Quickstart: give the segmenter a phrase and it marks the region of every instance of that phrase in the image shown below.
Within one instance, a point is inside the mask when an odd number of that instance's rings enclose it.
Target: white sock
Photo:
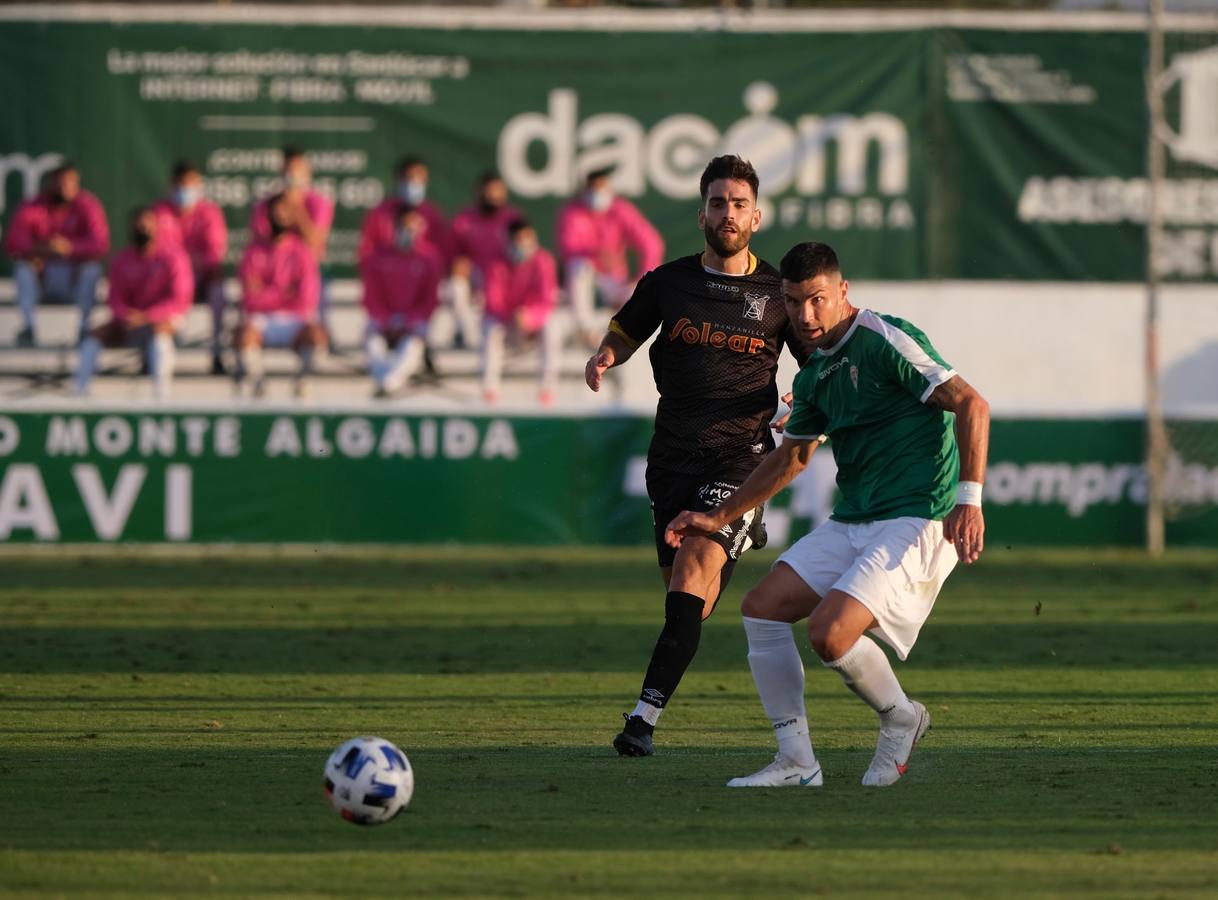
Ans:
[[[485,393],[499,393],[505,353],[506,327],[490,319],[485,320],[482,338],[482,388]]]
[[[813,766],[816,760],[809,733],[804,700],[805,673],[790,624],[744,616],[743,621],[749,645],[748,661],[765,711],[772,723],[780,752],[802,766]]]
[[[164,399],[168,397],[174,369],[175,346],[172,335],[164,334],[158,334],[153,336],[149,346],[149,367],[153,382],[154,396],[158,399]]]
[[[635,709],[630,713],[631,717],[637,716],[643,718],[646,722],[654,727],[658,720],[663,709],[640,700],[636,705]]]
[[[882,721],[904,724],[915,719],[915,711],[900,685],[885,652],[872,640],[864,634],[847,652],[837,659],[824,663],[827,667],[835,669],[849,688],[881,716]]]
[[[422,367],[425,345],[423,339],[415,335],[409,335],[403,339],[385,367],[383,381],[385,389],[393,391],[401,387]]]
[[[382,334],[376,331],[371,331],[367,336],[365,342],[365,349],[368,359],[368,368],[374,382],[378,388],[384,387],[384,383],[386,371],[386,357],[388,349],[387,342]]]
[[[91,335],[80,344],[78,364],[75,379],[75,391],[81,395],[87,392],[91,381],[95,373],[101,349],[101,342]]]

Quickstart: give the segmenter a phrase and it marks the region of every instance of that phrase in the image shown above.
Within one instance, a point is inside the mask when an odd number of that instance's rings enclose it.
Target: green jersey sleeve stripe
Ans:
[[[919,399],[924,404],[936,388],[957,374],[954,370],[941,364],[933,358],[910,336],[898,328],[894,327],[869,311],[865,311],[858,317],[860,325],[879,334],[927,380],[927,387]]]

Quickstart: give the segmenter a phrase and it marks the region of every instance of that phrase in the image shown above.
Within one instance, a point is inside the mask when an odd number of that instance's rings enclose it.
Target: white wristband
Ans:
[[[961,481],[958,485],[956,500],[956,505],[982,506],[982,484],[978,482],[966,481]]]

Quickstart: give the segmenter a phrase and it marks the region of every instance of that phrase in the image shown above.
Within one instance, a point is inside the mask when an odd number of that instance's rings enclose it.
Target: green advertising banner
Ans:
[[[650,544],[652,532],[642,473],[652,422],[645,417],[531,418],[400,416],[350,414],[68,413],[0,414],[0,542],[127,542],[462,543],[528,545]],[[985,504],[988,543],[999,545],[1139,545],[1142,541],[1147,479],[1141,462],[1142,425],[1134,420],[1071,421],[1001,420],[994,423]],[[1168,466],[1169,543],[1218,547],[1218,422],[1181,422],[1172,424],[1173,441],[1180,450]],[[771,540],[777,546],[794,541],[827,516],[832,505],[834,469],[829,451],[820,451],[807,472],[766,508]]]
[[[171,162],[187,156],[203,167],[210,196],[225,209],[238,254],[253,201],[275,188],[282,145],[298,144],[310,151],[319,187],[337,201],[337,218],[330,250],[331,273],[348,276],[361,216],[384,197],[393,162],[409,153],[431,162],[431,196],[450,214],[470,201],[473,178],[490,166],[501,170],[518,205],[550,236],[557,211],[591,169],[612,168],[618,191],[633,199],[662,232],[673,256],[701,246],[695,222],[699,172],[712,154],[732,151],[753,160],[761,175],[766,225],[755,246],[773,260],[795,241],[816,237],[836,245],[854,278],[911,280],[928,278],[1137,280],[1141,277],[1147,119],[1142,85],[1145,44],[1140,17],[1095,17],[1095,27],[1028,29],[1017,14],[982,28],[950,27],[934,15],[873,16],[801,16],[703,19],[704,28],[619,10],[590,27],[557,27],[543,14],[446,13],[447,19],[409,12],[289,9],[252,16],[219,7],[158,14],[127,5],[70,15],[50,9],[0,12],[0,91],[7,101],[0,129],[0,228],[45,171],[66,157],[76,160],[116,226],[132,206],[162,196]],[[1163,90],[1169,106],[1171,176],[1164,270],[1173,278],[1199,280],[1218,278],[1218,116],[1218,26],[1172,30]]]

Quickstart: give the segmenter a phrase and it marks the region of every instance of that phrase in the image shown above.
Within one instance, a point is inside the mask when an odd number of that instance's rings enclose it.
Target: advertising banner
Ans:
[[[0,414],[0,542],[123,542],[460,543],[530,545],[650,545],[652,530],[643,477],[651,420],[645,417],[558,418],[400,416],[323,413],[48,413]],[[1142,427],[1134,420],[1001,420],[994,423],[985,498],[989,545],[1140,545],[1147,481],[1141,463]],[[1180,449],[1168,468],[1169,543],[1218,547],[1218,422],[1173,423],[1173,439]],[[766,509],[772,545],[779,546],[798,538],[829,515],[834,498],[832,455],[823,448],[805,473]]]
[[[284,9],[277,21],[214,10],[186,21],[161,21],[132,7],[108,7],[82,18],[6,15],[0,26],[0,92],[7,99],[0,130],[0,228],[47,169],[70,157],[105,204],[116,234],[129,208],[163,195],[172,162],[189,157],[204,169],[209,195],[226,210],[235,256],[243,245],[251,204],[276,188],[282,146],[298,145],[310,152],[318,184],[338,205],[329,261],[331,274],[349,277],[360,218],[389,192],[393,163],[407,154],[431,163],[431,197],[450,213],[470,202],[474,178],[492,166],[502,172],[515,201],[549,240],[558,208],[594,169],[612,168],[617,190],[634,201],[662,232],[672,256],[697,250],[698,173],[713,154],[732,151],[753,160],[761,175],[765,224],[756,248],[775,261],[793,242],[815,238],[834,243],[856,279],[1138,280],[1144,267],[1140,246],[1146,217],[1144,35],[1134,30],[984,28],[888,24],[888,16],[857,17],[858,29],[818,32],[815,17],[744,28],[665,29],[621,11],[621,30],[533,28],[543,19],[522,15],[516,28],[479,28],[473,12],[444,27],[387,13],[383,24]],[[1171,279],[1218,279],[1218,54],[1218,28],[1169,33],[1167,74],[1161,86],[1168,100],[1170,176],[1164,270]]]

